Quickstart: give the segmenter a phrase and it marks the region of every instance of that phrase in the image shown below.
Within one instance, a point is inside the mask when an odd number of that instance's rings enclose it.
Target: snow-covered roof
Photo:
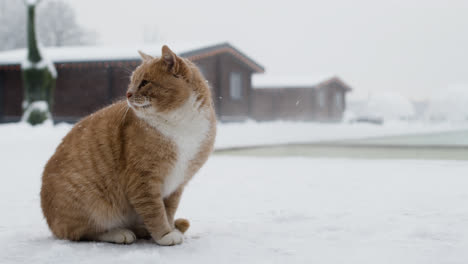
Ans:
[[[140,50],[152,56],[161,56],[161,47],[166,44],[176,53],[182,56],[196,56],[201,53],[214,53],[215,51],[222,52],[230,52],[251,67],[255,72],[264,72],[263,67],[258,64],[240,51],[228,43],[217,43],[219,44],[197,42],[195,43],[184,43],[179,42],[175,43],[168,43],[145,45],[123,46],[79,46],[57,47],[46,47],[41,49],[41,54],[55,63],[66,62],[106,61],[117,60],[139,60],[140,57],[137,51]],[[17,49],[8,51],[0,52],[0,65],[20,64],[26,56],[26,49]]]
[[[160,56],[162,45],[154,45],[128,46],[78,46],[56,47],[52,47],[42,48],[43,51],[49,59],[55,62],[68,62],[114,60],[122,60],[139,59],[140,57],[137,51],[138,49],[152,56]],[[15,50],[0,52],[0,64],[16,64],[21,62],[26,56],[27,49],[19,49]],[[184,46],[168,45],[175,53],[183,53],[197,48],[204,47],[199,45],[188,45]]]
[[[334,78],[334,74],[322,74],[300,75],[286,75],[264,74],[256,74],[252,76],[252,86],[254,89],[269,88],[315,88],[319,84]]]
[[[39,0],[28,0],[26,1],[27,5],[36,5],[38,1]]]

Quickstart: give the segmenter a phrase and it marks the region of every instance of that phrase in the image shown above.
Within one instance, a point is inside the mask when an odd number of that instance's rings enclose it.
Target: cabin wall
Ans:
[[[251,83],[251,79],[252,71],[247,68],[230,54],[222,54],[217,56],[217,66],[220,72],[219,77],[219,94],[218,101],[219,105],[218,112],[218,116],[221,121],[242,121],[247,119],[250,114]],[[241,78],[242,88],[241,93],[242,95],[240,99],[231,98],[230,89],[231,89],[230,80],[232,72],[241,73]]]
[[[0,85],[1,101],[0,105],[1,109],[0,114],[1,114],[0,119],[3,122],[18,121],[22,114],[22,103],[23,97],[22,78],[21,71],[19,69],[3,70],[0,71]]]
[[[276,102],[279,100],[278,95],[269,89],[252,89],[251,108],[250,113],[250,117],[255,120],[260,121],[271,121],[276,119],[277,115],[277,110],[278,110]]]
[[[268,88],[252,89],[251,118],[258,121],[270,121],[274,120],[295,121],[309,121],[332,122],[341,121],[345,107],[344,103],[345,99],[345,92],[343,88],[338,85],[329,85],[318,87],[296,88],[291,87],[287,88]],[[335,103],[337,94],[340,94],[340,104]],[[323,100],[321,105],[320,100]]]
[[[331,82],[326,85],[322,89],[327,91],[326,98],[326,110],[325,115],[321,116],[323,121],[341,121],[346,107],[345,101],[346,91],[342,86],[342,85],[336,82]]]
[[[107,68],[100,66],[89,66],[78,68],[65,68],[58,66],[57,69],[58,75],[54,97],[53,116],[63,120],[76,120],[97,110],[109,103]]]
[[[116,101],[126,99],[125,95],[129,85],[131,77],[132,72],[141,64],[141,60],[129,60],[125,61],[119,61],[118,63],[106,64],[107,71],[108,85],[108,104],[112,103]]]
[[[210,85],[218,119],[225,122],[234,121],[241,121],[251,118],[258,121],[271,121],[275,120],[335,122],[341,120],[346,106],[345,101],[346,90],[340,82],[332,81],[319,86],[305,88],[295,87],[252,89],[251,78],[253,71],[231,54],[224,53],[194,60]],[[141,63],[138,59],[130,61],[61,63],[56,64],[58,73],[53,114],[56,121],[68,121],[73,122],[117,100],[124,99],[132,71]],[[21,105],[23,96],[21,73],[18,65],[0,69],[0,122],[18,121],[22,113]],[[230,80],[232,71],[241,74],[241,98],[237,99],[232,97],[230,92],[231,86]],[[319,98],[323,98],[323,105],[320,107]]]
[[[57,70],[58,75],[54,97],[54,107],[52,113],[56,121],[66,121],[73,122],[109,104],[118,100],[125,99],[125,93],[128,88],[131,74],[141,61],[126,61],[117,63],[107,62],[69,63],[59,63],[55,65]],[[19,120],[22,114],[22,110],[21,106],[23,95],[21,72],[18,65],[18,70],[8,70],[0,69],[0,120],[3,122],[15,121]],[[217,87],[219,71],[216,64],[217,60],[215,56],[195,62],[200,64],[206,69],[204,73],[210,84],[215,104],[219,107],[219,98],[217,101]]]
[[[5,96],[4,91],[5,93],[4,85],[4,81],[3,81],[5,73],[1,71],[0,72],[0,120],[4,115],[4,100]]]
[[[311,95],[314,89],[294,88],[288,88],[286,89],[282,89],[278,92],[282,98],[279,102],[280,113],[278,116],[279,119],[291,121],[308,120],[312,120],[313,116],[312,114],[313,112],[312,110],[313,104]]]
[[[213,100],[216,112],[217,113],[219,112],[220,104],[220,100],[219,96],[220,92],[219,85],[219,70],[217,66],[217,56],[211,56],[211,57],[195,60],[193,61],[199,68],[202,74],[208,82],[211,90],[212,96],[212,100]]]

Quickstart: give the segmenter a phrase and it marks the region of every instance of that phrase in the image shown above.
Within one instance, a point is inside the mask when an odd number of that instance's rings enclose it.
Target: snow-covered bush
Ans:
[[[43,57],[42,58],[36,38],[35,25],[35,13],[36,1],[28,0],[27,3],[27,11],[28,15],[27,22],[28,54],[26,60],[22,62],[21,66],[22,70],[24,93],[23,116],[22,120],[26,121],[33,125],[42,123],[51,117],[50,111],[53,103],[53,93],[55,88],[56,72],[54,65],[49,61]]]
[[[446,89],[431,93],[430,97],[428,101],[428,106],[424,116],[427,120],[436,121],[468,121],[468,86],[459,85],[457,86],[453,86]]]
[[[48,103],[44,101],[37,101],[30,104],[29,105],[25,110],[23,116],[21,120],[23,122],[27,122],[33,125],[40,124],[45,122],[48,121],[48,120],[52,122],[52,117],[49,110]]]
[[[377,93],[371,96],[368,101],[363,111],[365,116],[371,117],[380,118],[384,120],[405,120],[412,119],[415,115],[415,110],[413,105],[409,99],[399,94],[394,93],[390,92],[384,92],[380,93]]]

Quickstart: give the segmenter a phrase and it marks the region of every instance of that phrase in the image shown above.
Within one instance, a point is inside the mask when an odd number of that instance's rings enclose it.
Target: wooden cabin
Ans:
[[[326,75],[318,77],[307,76],[255,75],[253,78],[253,88],[251,104],[251,118],[258,121],[271,121],[275,120],[296,121],[305,121],[336,122],[341,121],[346,107],[346,102],[345,97],[347,92],[351,91],[350,87],[337,77]]]
[[[58,74],[54,99],[53,116],[56,121],[74,122],[82,117],[124,97],[129,81],[130,74],[141,62],[137,50],[140,49],[149,54],[155,56],[160,55],[161,44],[149,47],[127,48],[103,47],[74,47],[46,48],[45,53],[54,63]],[[214,45],[169,45],[178,55],[188,58],[198,65],[211,86],[217,114],[220,121],[242,121],[249,118],[249,110],[251,91],[251,77],[253,73],[264,73],[264,68],[229,43],[223,43]],[[22,49],[0,53],[0,122],[18,121],[22,114],[23,91],[20,64],[21,60],[26,57],[26,50]]]
[[[200,68],[210,85],[218,119],[223,122],[242,121],[249,119],[260,121],[285,120],[296,121],[340,121],[346,106],[345,101],[346,92],[352,89],[337,77],[329,77],[315,81],[307,77],[305,82],[301,76],[287,79],[277,76],[264,75],[264,68],[242,52],[228,43],[211,45],[195,44],[169,45],[174,52],[195,62]],[[160,55],[162,45],[125,48],[111,47],[65,47],[44,49],[44,53],[54,64],[58,74],[52,112],[55,121],[73,122],[117,100],[123,99],[128,86],[130,74],[141,62],[137,50],[140,49],[146,53],[155,56]],[[0,122],[18,121],[22,114],[23,91],[20,64],[26,56],[26,49],[0,52]]]

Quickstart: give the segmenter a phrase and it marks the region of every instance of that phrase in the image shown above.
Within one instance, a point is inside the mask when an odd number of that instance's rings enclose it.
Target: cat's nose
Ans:
[[[132,97],[133,94],[131,92],[127,92],[126,95],[127,99],[128,98]]]

